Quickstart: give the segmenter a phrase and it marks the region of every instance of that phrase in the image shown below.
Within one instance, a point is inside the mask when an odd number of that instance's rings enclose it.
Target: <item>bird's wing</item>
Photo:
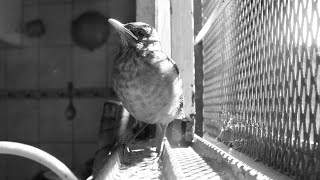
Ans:
[[[171,62],[178,76],[178,80],[180,84],[181,92],[179,99],[180,104],[178,108],[177,106],[176,115],[176,117],[174,118],[179,119],[184,119],[185,117],[184,111],[183,108],[184,102],[184,98],[182,88],[182,80],[180,76],[180,72],[178,67],[173,59],[169,57],[166,53],[162,51],[166,56],[168,61]]]
[[[174,61],[175,60],[173,60],[167,55],[166,55],[168,60],[172,63],[178,75],[180,76],[179,68],[178,67]],[[164,52],[164,54],[165,54],[165,53]]]

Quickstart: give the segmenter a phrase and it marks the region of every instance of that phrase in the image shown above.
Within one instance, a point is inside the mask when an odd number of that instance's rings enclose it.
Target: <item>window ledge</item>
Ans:
[[[195,134],[194,142],[188,151],[188,153],[183,153],[186,151],[185,148],[175,148],[175,155],[171,155],[172,157],[181,155],[185,156],[179,160],[178,159],[181,169],[177,168],[177,170],[183,172],[173,172],[180,175],[175,179],[181,179],[191,177],[192,175],[202,177],[209,174],[211,170],[211,178],[215,178],[219,179],[219,175],[223,180],[224,178],[231,179],[241,179],[245,180],[264,179],[277,179],[288,180],[292,178],[282,174],[271,168],[261,163],[254,161],[248,157],[230,148],[214,139],[210,139],[211,142],[207,141],[196,135]],[[197,168],[203,168],[202,171],[195,171],[192,174],[192,167]],[[194,160],[198,158],[200,160]],[[211,169],[207,168],[211,166]],[[191,159],[187,157],[192,157]]]

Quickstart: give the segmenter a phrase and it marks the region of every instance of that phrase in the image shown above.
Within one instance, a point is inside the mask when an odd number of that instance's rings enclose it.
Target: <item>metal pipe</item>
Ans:
[[[68,167],[59,160],[53,156],[42,150],[32,146],[20,143],[7,141],[0,141],[0,154],[7,154],[19,156],[27,158],[35,161],[43,165],[51,170],[55,173],[63,180],[78,180],[78,178],[72,173]]]

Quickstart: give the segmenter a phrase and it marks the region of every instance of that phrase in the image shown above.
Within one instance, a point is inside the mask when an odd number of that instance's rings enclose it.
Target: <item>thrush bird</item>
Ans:
[[[146,23],[138,22],[133,22],[124,24],[114,19],[108,19],[109,23],[113,26],[118,33],[120,38],[120,47],[119,52],[115,59],[113,68],[112,79],[113,88],[123,105],[136,120],[151,124],[159,124],[162,130],[160,143],[158,145],[158,157],[162,155],[163,150],[164,140],[168,124],[175,119],[180,119],[184,118],[183,101],[182,81],[179,74],[179,70],[175,62],[162,51],[159,36],[155,29]]]

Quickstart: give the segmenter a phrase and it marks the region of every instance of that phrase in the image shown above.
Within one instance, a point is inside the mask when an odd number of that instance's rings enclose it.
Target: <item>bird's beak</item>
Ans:
[[[138,38],[129,30],[120,22],[114,19],[110,18],[109,20],[108,18],[108,22],[122,35],[124,35],[128,36],[128,35],[136,40],[138,40]]]

